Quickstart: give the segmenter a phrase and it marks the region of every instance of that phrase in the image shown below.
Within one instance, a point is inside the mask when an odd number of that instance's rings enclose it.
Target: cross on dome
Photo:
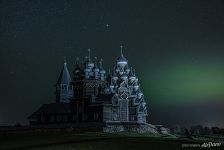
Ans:
[[[91,59],[91,49],[89,47],[88,52],[88,57],[90,61]]]
[[[67,64],[65,55],[64,58],[64,64]]]
[[[121,44],[120,49],[120,55],[117,59],[117,64],[122,66],[122,68],[125,67],[125,66],[128,62],[128,60],[124,57],[123,52],[123,47]]]
[[[120,48],[120,52],[122,57],[124,57],[123,54],[123,45],[121,45]]]

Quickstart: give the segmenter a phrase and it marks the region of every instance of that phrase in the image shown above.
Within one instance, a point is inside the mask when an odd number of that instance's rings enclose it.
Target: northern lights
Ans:
[[[88,48],[92,48],[92,56],[102,57],[105,68],[113,68],[113,64],[119,54],[119,46],[124,44],[124,54],[129,61],[130,66],[135,68],[149,107],[150,121],[155,124],[171,125],[176,124],[189,125],[202,123],[206,125],[215,125],[224,126],[222,115],[224,111],[224,27],[224,2],[220,0],[213,1],[209,0],[161,0],[119,1],[109,0],[105,1],[95,0],[64,0],[44,1],[38,0],[34,1],[22,0],[18,1],[0,0],[0,7],[0,84],[0,125],[14,124],[18,122],[27,123],[26,117],[43,103],[49,103],[54,101],[54,87],[62,66],[64,56],[66,56],[70,72],[74,69],[74,62],[77,57],[84,58]]]
[[[224,66],[223,62],[217,62],[217,60],[211,60],[211,62],[206,61],[190,63],[186,62],[182,64],[167,64],[163,66],[159,69],[155,69],[155,70],[148,73],[145,77],[151,77],[149,78],[145,78],[143,83],[147,90],[151,93],[149,97],[155,98],[159,101],[154,101],[166,105],[169,104],[176,104],[184,102],[185,103],[191,103],[197,101],[202,101],[200,102],[209,101],[214,101],[219,100],[223,101],[224,93],[224,73],[223,66]]]

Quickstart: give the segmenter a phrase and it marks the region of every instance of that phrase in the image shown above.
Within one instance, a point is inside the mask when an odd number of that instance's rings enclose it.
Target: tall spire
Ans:
[[[69,98],[73,97],[73,92],[71,82],[72,81],[67,66],[66,58],[64,56],[64,62],[63,67],[62,69],[56,85],[56,102],[58,103],[62,102],[63,103],[70,103]]]
[[[69,84],[71,81],[70,73],[69,72],[67,66],[66,58],[64,56],[64,64],[59,77],[57,83],[58,84]]]

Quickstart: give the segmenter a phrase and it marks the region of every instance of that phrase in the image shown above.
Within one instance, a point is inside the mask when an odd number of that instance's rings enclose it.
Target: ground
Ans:
[[[187,138],[177,138],[173,136],[159,136],[143,134],[127,133],[113,134],[109,134],[97,132],[76,133],[69,131],[53,131],[55,132],[49,131],[36,131],[34,132],[10,133],[1,133],[0,140],[0,149],[3,150],[37,150],[106,150],[132,150],[159,149],[168,149],[172,150],[185,149],[190,149],[182,146],[185,144],[202,144],[211,140],[198,140],[200,139],[194,140]],[[224,148],[223,145],[220,147],[215,148],[220,149]],[[211,147],[213,149],[216,147]]]

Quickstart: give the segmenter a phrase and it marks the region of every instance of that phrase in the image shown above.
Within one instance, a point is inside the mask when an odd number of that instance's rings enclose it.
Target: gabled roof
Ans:
[[[67,63],[65,61],[59,77],[57,83],[58,84],[68,84],[72,81],[71,80],[70,74],[67,67]]]
[[[70,108],[70,104],[68,103],[52,103],[48,104],[44,104],[36,111],[29,117],[27,118],[33,118],[31,117],[37,115],[42,114],[57,114],[66,113],[70,113],[72,112]]]

